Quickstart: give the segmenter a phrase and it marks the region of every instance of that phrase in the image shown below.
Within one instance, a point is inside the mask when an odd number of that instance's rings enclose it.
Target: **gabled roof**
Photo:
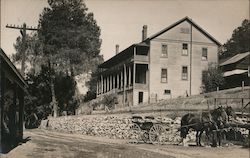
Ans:
[[[223,66],[235,63],[241,60],[249,55],[250,55],[250,52],[246,52],[244,53],[236,54],[236,55],[232,57],[220,64],[220,66]]]
[[[2,49],[1,47],[0,50],[1,48],[0,53],[0,55],[7,64],[11,69],[17,77],[17,79],[18,77],[20,81],[27,87],[28,87],[28,86],[24,79],[20,73],[16,68],[14,65],[7,56]]]
[[[178,25],[183,22],[186,21],[188,22],[202,33],[211,40],[219,46],[221,46],[221,43],[218,41],[207,32],[194,22],[188,17],[184,17],[184,18],[178,21],[164,29],[149,37],[144,41],[155,39],[153,38],[155,38],[162,34]]]

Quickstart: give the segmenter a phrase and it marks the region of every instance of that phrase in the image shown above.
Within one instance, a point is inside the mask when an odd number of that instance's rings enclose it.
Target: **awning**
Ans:
[[[236,70],[228,71],[224,72],[223,76],[226,77],[234,75],[237,75],[242,74],[247,72],[249,70],[234,69]]]

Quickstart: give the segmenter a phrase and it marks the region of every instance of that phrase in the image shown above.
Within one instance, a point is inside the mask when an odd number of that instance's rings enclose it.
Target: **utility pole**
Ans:
[[[21,54],[22,54],[21,59],[21,73],[24,78],[25,73],[24,75],[25,69],[25,65],[26,53],[25,55],[27,45],[26,40],[26,31],[28,30],[33,31],[37,31],[38,29],[34,27],[27,27],[25,23],[24,22],[22,26],[8,25],[7,23],[6,28],[15,29],[16,29],[20,30],[21,36],[22,34],[22,39]]]

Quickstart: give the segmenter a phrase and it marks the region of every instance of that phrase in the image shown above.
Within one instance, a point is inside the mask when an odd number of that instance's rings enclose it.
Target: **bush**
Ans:
[[[117,100],[117,95],[115,94],[106,94],[108,95],[104,95],[102,100],[102,104],[104,104],[104,106],[105,106],[110,110],[115,108],[115,103],[116,105],[118,101]]]
[[[224,82],[223,74],[221,70],[216,66],[210,64],[207,71],[203,71],[202,76],[202,85],[203,83],[202,89],[203,93],[205,93],[215,91],[217,90],[217,87],[223,86]]]

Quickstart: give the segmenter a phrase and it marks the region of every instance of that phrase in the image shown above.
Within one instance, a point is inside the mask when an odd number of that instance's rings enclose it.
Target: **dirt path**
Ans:
[[[49,158],[55,158],[53,157],[62,158],[80,157],[87,158],[164,158],[223,158],[221,157],[230,158],[249,158],[250,149],[245,149],[238,146],[234,146],[219,148],[195,147],[188,147],[169,145],[162,145],[140,144],[130,144],[125,140],[116,140],[112,139],[80,135],[59,133],[36,129],[37,130],[25,130],[24,137],[28,137],[31,139],[29,141],[17,147],[11,151],[7,154],[0,155],[1,158],[34,158],[32,157],[40,158],[44,157]]]

